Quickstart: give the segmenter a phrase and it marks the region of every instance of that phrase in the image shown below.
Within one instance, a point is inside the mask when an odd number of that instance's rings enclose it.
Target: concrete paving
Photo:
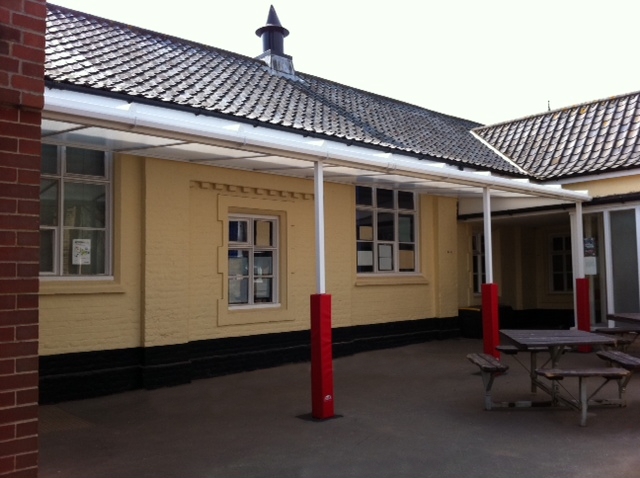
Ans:
[[[640,377],[632,378],[627,394],[627,408],[598,408],[589,413],[588,427],[579,427],[579,412],[551,408],[483,410],[482,382],[476,367],[465,359],[466,353],[483,350],[480,339],[454,339],[363,353],[334,361],[336,413],[342,417],[318,423],[300,418],[310,412],[310,369],[306,363],[197,381],[188,385],[151,391],[142,390],[105,397],[40,407],[40,477],[88,478],[149,477],[179,478],[326,477],[465,477],[518,478],[535,477],[640,477]],[[496,380],[493,393],[496,400],[531,399],[527,374],[510,356],[505,357],[511,371]],[[603,365],[594,354],[567,353],[562,362]]]

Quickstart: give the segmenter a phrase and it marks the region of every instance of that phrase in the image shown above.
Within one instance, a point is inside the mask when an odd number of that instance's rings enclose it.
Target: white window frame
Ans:
[[[227,231],[228,237],[232,221],[247,222],[247,241],[233,241],[229,238],[228,247],[229,252],[236,250],[249,251],[249,260],[247,274],[239,276],[248,280],[247,303],[230,303],[230,284],[232,280],[232,271],[228,270],[227,284],[228,290],[227,299],[230,310],[239,309],[276,307],[280,305],[279,284],[280,286],[279,273],[280,242],[279,233],[279,217],[266,215],[233,214],[228,216]],[[264,277],[272,279],[272,302],[255,302],[255,286],[259,279],[255,279],[255,252],[272,251],[272,273]],[[254,229],[257,221],[266,221],[271,222],[272,246],[261,246],[255,244],[255,236]],[[234,280],[243,280],[237,278]]]
[[[355,188],[371,188],[372,200],[372,205],[357,204],[357,190],[356,191],[356,274],[365,276],[398,275],[415,275],[419,273],[419,222],[418,201],[419,197],[415,192],[381,187],[359,185]],[[378,236],[378,213],[385,213],[392,214],[394,219],[394,240],[381,240]],[[401,215],[413,217],[413,242],[400,241],[400,223],[399,219]],[[357,215],[359,211],[370,213],[372,218],[371,240],[363,239],[359,228]],[[413,270],[401,271],[400,267],[401,263],[400,244],[413,244]],[[358,270],[363,260],[362,253],[371,251],[360,251],[358,245],[362,243],[371,243],[373,249],[371,257],[373,271],[364,271]],[[393,263],[391,270],[381,268],[380,246],[389,245],[394,249],[391,255]],[[393,208],[380,207],[376,204],[378,192],[382,190],[393,192]],[[412,194],[413,208],[409,209],[399,208],[398,193]],[[368,265],[368,259],[365,259],[364,265]]]
[[[41,179],[57,181],[57,210],[58,224],[54,226],[40,224],[40,231],[53,231],[53,271],[40,271],[40,279],[49,279],[80,280],[104,279],[112,277],[113,271],[112,259],[113,249],[113,161],[111,152],[99,150],[104,153],[104,176],[82,175],[67,172],[66,164],[67,152],[67,146],[43,142],[43,146],[52,146],[57,148],[57,173],[41,172]],[[82,184],[92,184],[105,186],[105,228],[86,228],[86,230],[105,230],[104,272],[99,274],[64,274],[63,260],[64,254],[64,235],[65,229],[84,229],[79,227],[69,228],[64,225],[64,198],[65,184],[72,182]],[[82,147],[73,147],[82,150],[90,150],[90,148]]]
[[[570,234],[553,234],[549,236],[549,291],[552,293],[573,293],[574,273],[572,263],[572,252],[571,243],[572,239]],[[554,277],[555,273],[561,273],[562,277],[563,285],[562,289],[556,289]],[[554,270],[554,257],[562,257],[562,271],[558,271]],[[562,239],[563,246],[562,250],[554,250],[553,243],[555,239]],[[569,246],[568,250],[566,247],[567,243]]]

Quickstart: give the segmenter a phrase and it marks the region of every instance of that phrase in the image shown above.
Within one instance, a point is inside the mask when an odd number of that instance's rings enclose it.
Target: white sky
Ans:
[[[282,24],[291,33],[285,40],[285,53],[292,56],[296,70],[445,113],[487,124],[514,119],[545,111],[549,101],[553,109],[640,90],[640,62],[638,58],[640,3],[636,0],[396,0],[392,2],[371,0],[324,0],[320,1],[288,0],[126,0],[54,0],[53,3],[151,30],[188,39],[252,57],[262,53],[261,41],[254,31],[265,24],[270,4],[274,5]]]

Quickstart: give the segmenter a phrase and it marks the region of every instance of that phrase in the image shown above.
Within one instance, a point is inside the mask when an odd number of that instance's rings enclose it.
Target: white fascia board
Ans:
[[[586,183],[594,181],[601,181],[607,179],[615,179],[640,175],[640,167],[621,171],[617,171],[597,173],[581,176],[574,178],[560,179],[554,181],[558,184],[563,185],[567,184]]]
[[[265,127],[258,127],[240,122],[173,109],[147,105],[118,99],[66,90],[47,88],[45,92],[44,116],[57,119],[63,118],[89,125],[108,126],[122,130],[190,140],[196,142],[223,141],[247,148],[256,147],[308,156],[310,160],[332,164],[390,173],[423,179],[439,180],[463,185],[507,191],[537,197],[544,197],[569,202],[589,201],[590,197],[586,192],[532,184],[484,173],[461,171],[457,168],[433,161],[427,161],[400,154],[382,152],[367,148],[324,139],[304,137],[302,133],[293,133]]]

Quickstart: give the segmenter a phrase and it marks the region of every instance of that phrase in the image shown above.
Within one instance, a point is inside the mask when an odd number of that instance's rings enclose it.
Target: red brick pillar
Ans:
[[[44,44],[46,5],[44,0],[1,0],[0,5],[0,476],[16,478],[38,477],[38,343],[39,205],[41,113],[44,101]]]

